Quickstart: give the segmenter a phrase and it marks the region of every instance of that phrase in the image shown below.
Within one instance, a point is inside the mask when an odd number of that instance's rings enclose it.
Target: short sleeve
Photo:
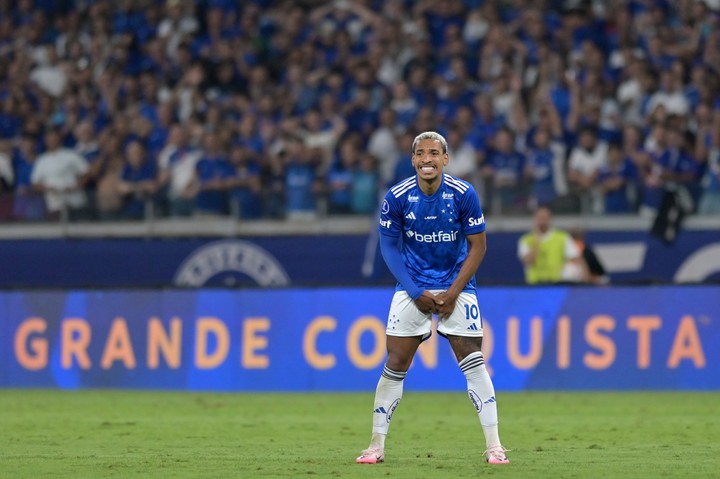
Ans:
[[[395,237],[399,237],[402,232],[402,210],[401,205],[397,198],[396,199],[390,190],[386,195],[381,206],[379,222],[379,233],[385,235]]]
[[[486,230],[486,224],[477,193],[471,185],[462,196],[461,203],[461,211],[460,218],[462,223],[461,227],[464,234],[469,235],[481,233]]]

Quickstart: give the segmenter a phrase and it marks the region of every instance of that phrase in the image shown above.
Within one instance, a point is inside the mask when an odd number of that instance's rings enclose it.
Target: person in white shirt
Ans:
[[[170,130],[167,143],[158,156],[158,180],[161,188],[164,188],[167,196],[171,216],[189,216],[194,208],[194,198],[196,193],[192,187],[195,173],[195,167],[202,154],[201,150],[188,145],[188,135],[185,127],[180,124],[176,124]]]
[[[603,207],[603,198],[597,182],[600,169],[607,165],[608,149],[606,142],[598,142],[596,130],[590,126],[581,128],[578,144],[571,150],[568,165],[567,179],[573,191],[579,195],[583,212],[602,213]]]
[[[31,181],[35,188],[44,194],[48,214],[57,219],[65,209],[71,214],[80,210],[86,206],[87,200],[84,188],[85,176],[89,169],[88,161],[76,152],[62,146],[59,131],[50,129],[45,135],[45,152],[38,157],[31,176]]]
[[[660,89],[650,97],[646,109],[646,113],[649,117],[659,106],[663,106],[668,115],[678,115],[682,116],[688,114],[690,109],[690,105],[683,91],[683,87],[682,79],[678,78],[678,74],[669,69],[662,72],[660,78]]]

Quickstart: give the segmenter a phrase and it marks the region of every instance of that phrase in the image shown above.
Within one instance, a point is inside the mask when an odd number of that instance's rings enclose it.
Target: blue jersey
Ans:
[[[424,194],[418,184],[416,176],[405,179],[391,188],[386,195],[382,205],[379,226],[379,233],[402,241],[401,254],[410,275],[417,286],[428,290],[449,288],[457,276],[468,254],[467,235],[482,233],[486,228],[485,221],[478,197],[473,187],[467,182],[443,173],[442,183],[436,192],[431,196]],[[465,287],[465,291],[475,291],[474,276]],[[405,290],[399,283],[396,290]]]

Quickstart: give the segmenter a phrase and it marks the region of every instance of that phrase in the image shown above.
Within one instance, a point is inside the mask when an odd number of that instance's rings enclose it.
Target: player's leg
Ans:
[[[384,455],[385,441],[393,415],[399,404],[402,397],[404,380],[415,353],[422,340],[422,336],[408,337],[387,336],[387,344],[388,358],[376,388],[373,410],[373,423],[371,440],[367,449],[363,451],[356,461],[359,463],[372,464],[384,461]]]
[[[462,293],[452,315],[448,318],[441,320],[437,330],[447,337],[461,369],[466,378],[468,394],[478,414],[486,441],[486,454],[488,462],[495,464],[504,464],[509,462],[506,457],[499,438],[497,405],[493,383],[486,368],[483,355],[481,351],[482,343],[482,327],[475,294]]]
[[[373,410],[373,425],[370,445],[355,461],[359,463],[372,464],[384,461],[384,453],[385,441],[393,415],[402,399],[404,379],[411,364],[414,356],[423,339],[429,337],[431,329],[431,315],[420,312],[405,292],[397,292],[394,297],[390,309],[386,334],[386,344],[388,357],[376,388]]]

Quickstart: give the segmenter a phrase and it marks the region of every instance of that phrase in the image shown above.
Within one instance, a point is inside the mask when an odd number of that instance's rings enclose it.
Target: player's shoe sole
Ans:
[[[384,462],[384,450],[377,448],[370,448],[363,451],[360,456],[356,459],[356,463],[361,464],[375,464]]]

